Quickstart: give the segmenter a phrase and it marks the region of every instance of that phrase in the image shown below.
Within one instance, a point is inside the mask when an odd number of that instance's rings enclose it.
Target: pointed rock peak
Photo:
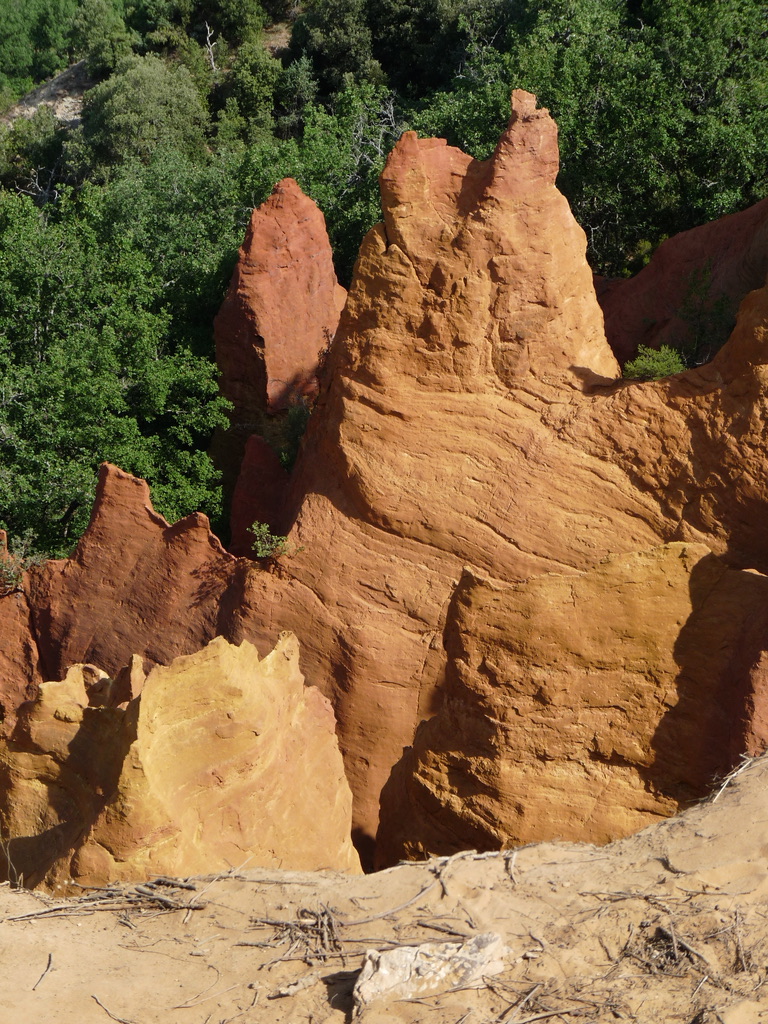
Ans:
[[[515,197],[553,186],[559,169],[558,129],[546,108],[537,108],[536,96],[516,89],[511,95],[511,117],[492,157],[486,161],[478,161],[442,139],[419,139],[414,131],[405,132],[391,152],[381,177],[382,204],[389,241],[400,244],[397,221],[404,213],[403,206],[407,204],[412,213],[429,206],[437,213],[468,214],[487,198]]]
[[[519,119],[530,119],[534,117],[543,117],[551,121],[548,112],[545,108],[538,108],[536,95],[521,89],[517,89],[512,91],[510,103],[512,114],[512,123]]]
[[[113,535],[122,525],[126,539],[132,534],[156,534],[158,527],[163,531],[181,532],[202,532],[208,541],[224,555],[224,547],[211,531],[208,517],[196,511],[172,525],[152,507],[149,483],[108,463],[103,463],[100,468],[98,484],[89,526],[78,544],[76,556],[80,556],[85,548],[99,542],[104,532]]]
[[[559,165],[557,127],[546,109],[537,109],[535,96],[517,89],[512,95],[510,121],[489,161],[478,161],[442,140],[420,138],[407,131],[391,153],[380,179],[388,258],[383,265],[375,254],[378,236],[372,233],[360,254],[356,292],[347,309],[354,314],[359,306],[364,324],[384,283],[391,305],[385,316],[377,312],[380,326],[401,337],[415,334],[426,343],[417,347],[413,375],[436,382],[434,386],[470,390],[511,385],[530,373],[581,388],[602,379],[617,379],[620,369],[608,346],[586,256],[586,237],[555,185]],[[365,370],[383,380],[391,378],[393,366],[378,368],[367,344]],[[399,373],[403,366],[401,349],[393,346]],[[414,274],[422,294],[408,283]]]
[[[255,434],[270,435],[274,417],[292,408],[313,402],[319,391],[318,369],[336,331],[347,293],[337,280],[324,215],[293,178],[285,178],[276,185],[272,194],[261,206],[254,210],[224,302],[213,324],[221,392],[232,404],[230,430],[214,442],[214,461],[222,472],[225,497],[230,500],[239,474],[248,436]]]
[[[537,108],[536,96],[522,90],[514,90],[511,99],[511,117],[506,130],[501,137],[491,161],[492,175],[488,190],[489,195],[501,192],[512,195],[554,186],[559,169],[558,128],[546,108]]]

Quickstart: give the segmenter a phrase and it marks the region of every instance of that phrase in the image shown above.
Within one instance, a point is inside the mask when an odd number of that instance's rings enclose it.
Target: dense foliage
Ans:
[[[0,7],[0,103],[5,108],[31,86],[81,58],[92,78],[79,127],[63,128],[45,107],[0,129],[0,525],[19,537],[31,530],[38,548],[62,552],[80,534],[87,520],[98,463],[106,458],[149,479],[158,508],[172,518],[199,508],[217,517],[221,503],[214,469],[204,453],[213,427],[225,421],[212,360],[212,327],[251,208],[265,199],[278,179],[292,174],[326,213],[340,275],[347,284],[362,235],[378,217],[377,178],[387,152],[403,127],[444,136],[480,158],[489,155],[507,119],[510,88],[529,88],[551,109],[561,128],[561,184],[587,234],[592,265],[603,274],[626,274],[638,268],[662,237],[762,199],[768,183],[768,3],[744,0],[371,0],[306,0],[282,33],[287,44],[276,56],[266,47],[265,27],[296,12],[285,0],[7,0]],[[709,308],[699,333],[711,337]]]

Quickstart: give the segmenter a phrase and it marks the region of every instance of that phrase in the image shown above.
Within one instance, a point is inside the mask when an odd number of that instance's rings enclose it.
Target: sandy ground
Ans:
[[[84,94],[94,83],[87,73],[83,59],[28,93],[0,117],[0,123],[9,125],[19,117],[32,117],[38,108],[43,105],[50,106],[58,119],[72,128],[80,122]]]
[[[713,800],[606,848],[547,843],[496,855],[465,854],[421,864],[407,864],[373,875],[270,873],[235,868],[228,876],[187,880],[184,887],[167,882],[56,899],[5,885],[0,890],[0,1024],[108,1024],[109,1020],[146,1024],[202,1024],[361,1021],[365,1024],[521,1024],[538,1020],[702,1024],[768,1024],[768,759],[747,764]],[[504,972],[468,988],[380,1001],[354,1016],[352,989],[367,949],[385,950],[426,943],[459,943],[484,931],[498,933],[507,947]]]

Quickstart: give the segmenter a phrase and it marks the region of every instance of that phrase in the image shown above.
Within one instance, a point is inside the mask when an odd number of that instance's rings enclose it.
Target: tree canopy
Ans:
[[[40,549],[59,553],[72,544],[87,521],[98,463],[107,458],[149,479],[158,508],[171,519],[199,508],[216,518],[222,506],[217,477],[205,451],[225,412],[216,387],[212,329],[252,207],[262,202],[280,178],[291,174],[326,214],[340,278],[348,284],[362,235],[379,217],[378,178],[388,151],[404,128],[442,137],[480,158],[489,156],[508,117],[511,89],[532,90],[558,120],[561,150],[560,185],[588,236],[591,265],[601,274],[622,275],[637,270],[664,236],[745,207],[768,192],[768,2],[749,0],[426,0],[305,0],[294,22],[286,0],[6,0],[0,11],[0,104],[5,109],[25,91],[75,60],[84,59],[92,79],[79,127],[63,126],[46,107],[0,128],[0,526],[18,535],[31,530]],[[269,47],[266,28],[284,44]]]

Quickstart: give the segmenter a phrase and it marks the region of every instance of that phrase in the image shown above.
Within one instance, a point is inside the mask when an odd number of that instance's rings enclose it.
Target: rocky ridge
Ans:
[[[170,526],[153,512],[146,487],[114,469],[104,470],[92,522],[72,559],[37,570],[28,580],[29,633],[47,679],[59,678],[74,662],[92,662],[113,673],[135,652],[157,665],[196,651],[217,635],[268,651],[285,628],[300,637],[303,673],[331,700],[354,802],[354,826],[362,850],[377,830],[379,794],[422,720],[442,709],[395,772],[386,799],[407,808],[387,857],[481,845],[504,845],[520,839],[520,816],[545,818],[552,837],[573,832],[571,812],[542,814],[553,792],[541,751],[501,725],[533,701],[542,704],[542,737],[559,716],[578,725],[557,750],[562,763],[588,758],[574,776],[588,784],[585,801],[612,793],[601,821],[587,817],[587,834],[602,841],[686,803],[707,790],[712,759],[691,779],[664,761],[676,743],[676,763],[698,763],[702,747],[695,729],[673,731],[661,745],[653,738],[691,692],[680,637],[702,635],[698,578],[724,581],[722,593],[760,594],[768,564],[764,518],[768,485],[763,471],[768,293],[759,289],[744,299],[732,338],[710,364],[666,380],[641,384],[623,381],[608,343],[585,255],[585,239],[554,183],[557,170],[557,126],[527,93],[515,92],[509,126],[490,161],[478,162],[442,142],[405,134],[391,154],[381,180],[384,221],[366,236],[298,462],[280,498],[289,529],[287,555],[260,568],[223,550],[200,515]],[[765,738],[762,674],[765,627],[751,595],[725,631],[729,653],[716,665],[695,667],[704,689],[729,717],[710,733],[719,771]],[[648,585],[675,614],[669,621],[641,608],[647,644],[635,679],[620,666],[634,627],[613,599],[612,565],[619,588]],[[467,751],[445,750],[440,728],[463,708],[467,711]],[[565,641],[597,606],[605,618],[590,647]],[[482,823],[455,811],[463,785],[482,792]],[[536,669],[556,668],[550,693],[542,702]],[[621,702],[642,676],[638,719]],[[617,705],[614,721],[589,709],[599,699]],[[429,816],[413,794],[429,789]],[[692,720],[718,719],[709,703]],[[259,458],[252,457],[252,487],[259,484]],[[474,600],[490,617],[467,617]],[[515,803],[510,802],[507,778],[515,780]]]

